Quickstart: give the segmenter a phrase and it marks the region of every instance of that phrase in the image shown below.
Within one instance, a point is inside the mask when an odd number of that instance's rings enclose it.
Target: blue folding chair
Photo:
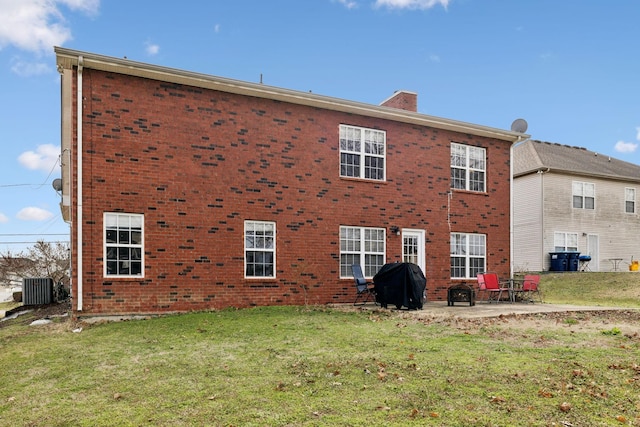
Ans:
[[[374,283],[367,281],[363,274],[361,266],[359,264],[355,264],[351,266],[352,272],[354,279],[357,292],[356,299],[353,305],[355,306],[360,305],[364,305],[368,302],[371,297],[373,297],[375,303],[375,290]],[[361,301],[361,303],[357,302]]]

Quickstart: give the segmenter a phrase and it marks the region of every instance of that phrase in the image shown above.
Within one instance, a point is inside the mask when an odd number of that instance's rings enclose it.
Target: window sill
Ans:
[[[340,176],[341,181],[342,180],[355,182],[359,182],[371,184],[376,184],[385,185],[389,184],[389,181],[385,180],[377,180],[362,178],[348,177]]]
[[[483,192],[477,191],[473,191],[460,189],[450,188],[451,191],[457,193],[473,195],[484,196],[488,196],[488,192],[484,191]]]

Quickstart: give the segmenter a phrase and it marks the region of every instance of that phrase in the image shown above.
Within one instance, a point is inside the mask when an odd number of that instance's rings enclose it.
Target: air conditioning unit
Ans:
[[[32,305],[44,305],[51,304],[53,300],[53,280],[50,278],[24,278],[23,281],[22,291],[23,305],[27,306]]]

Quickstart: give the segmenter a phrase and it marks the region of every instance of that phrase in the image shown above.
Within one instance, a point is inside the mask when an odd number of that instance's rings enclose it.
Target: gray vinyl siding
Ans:
[[[640,189],[640,184],[607,179],[568,175],[549,172],[528,175],[516,178],[514,185],[514,264],[517,272],[519,267],[532,271],[549,270],[549,252],[555,251],[554,236],[555,232],[576,233],[578,237],[578,251],[587,255],[587,235],[597,235],[599,240],[599,259],[590,265],[591,271],[610,271],[613,265],[610,258],[622,258],[620,269],[627,272],[631,259],[640,259],[640,218],[636,201],[636,213],[625,213],[625,188],[636,188],[636,199]],[[572,196],[572,185],[574,181],[591,183],[595,185],[595,209],[573,209]],[[532,206],[533,200],[541,200],[538,204],[538,211]],[[536,243],[541,241],[541,247],[536,248]],[[540,214],[540,205],[544,213]],[[541,233],[536,237],[538,229]],[[535,250],[539,250],[536,257]]]
[[[532,174],[518,178],[514,182],[514,272],[533,271],[540,271],[544,269],[542,254],[543,249],[542,238],[543,223],[542,218],[542,174]]]

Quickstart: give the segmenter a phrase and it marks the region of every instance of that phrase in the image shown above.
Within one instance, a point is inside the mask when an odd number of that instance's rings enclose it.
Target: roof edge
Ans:
[[[426,115],[419,113],[326,96],[226,78],[134,61],[60,47],[54,47],[58,69],[71,69],[81,62],[83,67],[104,71],[205,88],[231,93],[277,100],[302,105],[396,121],[507,141],[514,143],[529,138],[529,135],[511,131]]]

